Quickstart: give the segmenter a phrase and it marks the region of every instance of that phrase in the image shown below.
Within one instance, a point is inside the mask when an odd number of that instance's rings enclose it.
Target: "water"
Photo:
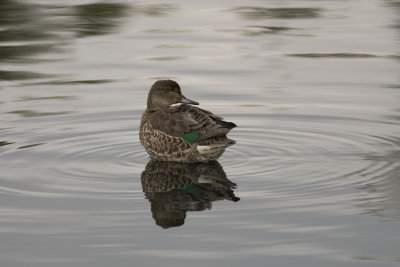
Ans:
[[[394,0],[340,1],[188,1],[184,3],[113,1],[4,1],[0,2],[0,80],[0,264],[4,266],[205,266],[398,266],[400,261],[400,157],[399,2]],[[161,77],[178,80],[186,97],[200,102],[202,108],[212,111],[239,125],[229,134],[238,144],[228,148],[217,164],[190,166],[153,164],[138,141],[138,126],[148,90],[152,83]]]

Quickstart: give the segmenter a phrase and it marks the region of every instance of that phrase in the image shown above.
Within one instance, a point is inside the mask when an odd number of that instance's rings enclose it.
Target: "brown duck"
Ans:
[[[192,100],[188,99],[182,95],[180,87],[175,81],[169,80],[159,80],[153,84],[148,95],[147,102],[147,107],[142,116],[139,135],[141,143],[151,158],[163,161],[186,162],[186,163],[207,162],[218,159],[223,153],[226,147],[233,145],[235,141],[227,138],[226,135],[232,128],[236,127],[235,123],[224,121],[222,117],[191,105],[198,105],[199,103]],[[182,103],[179,105],[173,105],[178,103]]]

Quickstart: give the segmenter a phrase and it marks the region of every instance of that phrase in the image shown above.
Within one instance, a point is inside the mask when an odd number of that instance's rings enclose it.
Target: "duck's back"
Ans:
[[[200,108],[189,105],[180,105],[180,113],[184,114],[195,121],[197,122],[190,126],[190,132],[199,133],[199,138],[195,141],[198,142],[203,141],[207,139],[224,136],[233,128],[237,126],[231,122],[224,121],[223,118],[208,111]]]
[[[197,162],[205,162],[219,158],[227,147],[234,144],[235,141],[227,138],[226,135],[232,128],[236,127],[235,123],[225,121],[220,117],[210,112],[190,105],[182,104],[182,105],[151,111],[146,110],[142,117],[140,133],[140,140],[151,157],[164,161]]]

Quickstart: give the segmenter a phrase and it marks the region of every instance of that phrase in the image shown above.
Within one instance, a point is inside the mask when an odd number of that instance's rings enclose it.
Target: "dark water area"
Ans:
[[[9,266],[285,266],[400,266],[400,228],[400,2],[393,0],[341,1],[186,1],[182,3],[117,1],[100,1],[0,0],[0,266]],[[186,97],[200,102],[200,107],[211,111],[238,125],[228,136],[238,142],[228,149],[218,162],[206,164],[169,164],[151,161],[139,142],[138,133],[140,120],[151,83],[164,78],[175,79]]]

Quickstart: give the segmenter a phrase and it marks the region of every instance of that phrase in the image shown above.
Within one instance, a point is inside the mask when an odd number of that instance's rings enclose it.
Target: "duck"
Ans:
[[[151,87],[147,99],[147,107],[142,115],[140,126],[139,135],[140,142],[152,159],[165,162],[171,162],[194,163],[215,161],[224,153],[226,148],[237,143],[233,140],[226,137],[232,128],[237,127],[235,123],[226,121],[220,116],[216,115],[209,111],[194,106],[200,103],[189,99],[184,96],[178,83],[172,80],[158,80]]]

